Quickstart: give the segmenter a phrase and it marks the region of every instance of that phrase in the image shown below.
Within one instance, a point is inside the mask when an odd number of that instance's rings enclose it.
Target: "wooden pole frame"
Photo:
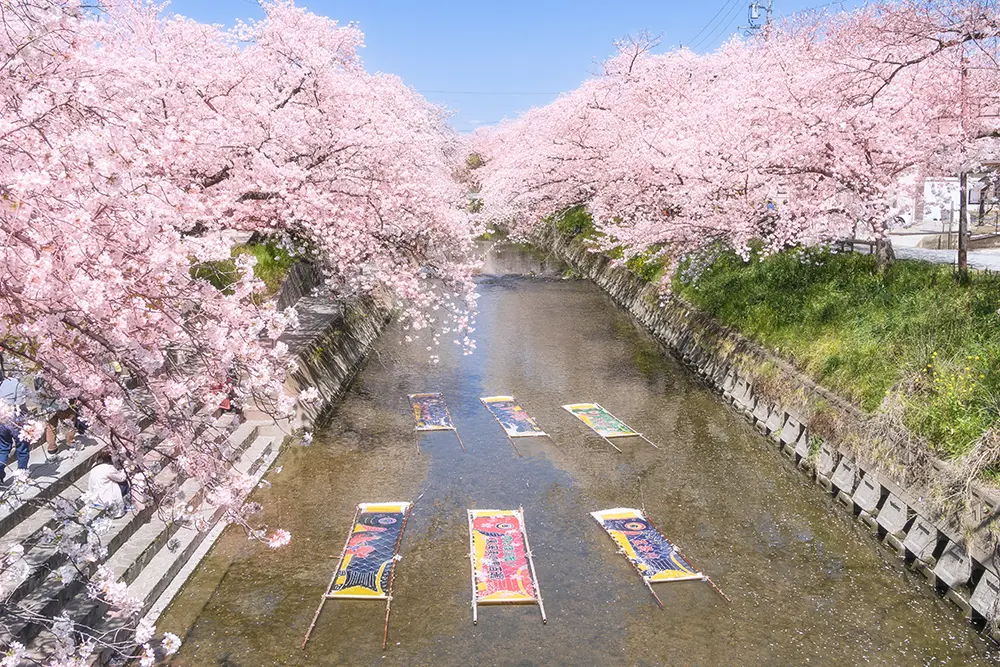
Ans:
[[[412,412],[414,403],[412,402],[413,396],[428,395],[435,395],[439,396],[444,407],[445,413],[451,426],[447,428],[438,428],[422,429],[417,426],[414,427],[417,453],[420,454],[420,447],[419,440],[421,431],[433,431],[450,430],[454,432],[463,452],[468,452],[450,414],[450,412],[441,392],[424,392],[424,394],[409,394],[407,397]],[[419,425],[419,419],[415,417]]]
[[[536,604],[539,608],[543,624],[547,624],[547,617],[544,609],[544,605],[530,547],[528,540],[523,508],[522,506],[515,510],[511,511],[517,518],[525,549],[525,555],[528,562],[531,575],[535,600],[531,602],[527,600],[520,602],[524,604]],[[475,510],[467,509],[467,515],[470,547],[469,554],[471,571],[473,622],[475,626],[478,621],[478,590],[476,574],[476,565],[473,518]]]
[[[518,512],[518,516],[526,553],[533,581],[533,585],[543,624],[547,624],[547,620],[539,584],[533,561],[533,557],[528,538],[524,515],[523,507],[519,507]]]
[[[732,602],[730,598],[713,582],[709,576],[705,575],[703,570],[693,563],[693,561],[684,554],[676,543],[671,542],[675,550],[679,553],[682,558],[692,565],[695,569],[699,571],[705,581],[728,602]],[[656,530],[662,535],[663,534],[643,509],[642,509],[644,519]]]
[[[399,557],[399,551],[407,522],[415,504],[422,498],[423,494],[422,492],[414,502],[408,504],[394,549],[394,561],[390,573],[390,577],[388,585],[388,595],[386,607],[382,649],[386,650],[390,612],[391,611],[392,591],[396,569]]]
[[[502,423],[482,396],[478,399],[487,409],[504,432],[510,443],[512,445],[519,457],[523,457],[515,442],[515,437],[511,436],[504,427]],[[549,434],[541,430],[540,432],[527,434],[519,437],[546,437],[554,442]],[[496,398],[508,398],[513,402],[514,396],[499,396]]]
[[[472,596],[473,624],[476,625],[478,621],[477,615],[478,611],[477,605],[478,599],[476,571],[475,551],[473,529],[473,511],[467,509],[467,514],[469,538],[469,554],[471,570]]]
[[[320,604],[315,613],[311,623],[305,635],[302,643],[300,649],[304,650],[312,632],[316,624],[331,590],[334,585],[344,559],[348,545],[353,536],[354,528],[361,510],[361,506],[359,503],[351,521],[347,539],[342,550],[341,554],[334,572],[321,600]]]
[[[609,437],[602,434],[584,421],[576,413],[569,409],[569,405],[576,405],[575,403],[562,406],[568,412],[586,425],[592,432],[596,434],[620,453],[623,451],[612,442],[612,438],[638,437],[657,449],[661,449],[657,445],[640,433],[633,431],[627,434],[622,434]],[[614,419],[631,430],[623,421],[598,403],[592,403],[588,405],[595,406],[609,415]]]

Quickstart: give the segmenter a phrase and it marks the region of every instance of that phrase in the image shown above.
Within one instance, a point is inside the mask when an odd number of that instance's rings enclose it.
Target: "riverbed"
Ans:
[[[439,346],[392,323],[327,426],[316,433],[312,445],[287,447],[253,498],[266,506],[262,521],[292,531],[291,545],[273,551],[232,528],[223,536],[159,623],[159,629],[181,633],[185,644],[172,664],[196,666],[315,665],[856,665],[996,664],[999,654],[961,616],[906,569],[704,385],[666,353],[598,288],[585,280],[563,279],[563,267],[522,250],[495,251],[481,279],[475,354],[467,357],[446,335]],[[361,600],[329,600],[305,651],[298,648],[340,555],[357,502],[416,500],[403,537],[395,580],[388,648],[381,649],[385,604]],[[480,607],[478,625],[473,626],[466,508],[515,508],[522,506],[549,623],[533,605]],[[732,599],[730,603],[702,581],[658,584],[661,610],[641,580],[588,512],[642,504],[661,530]],[[478,397],[512,393],[552,438],[519,438],[518,454]],[[598,402],[660,447],[635,438],[616,440],[620,454],[559,406],[575,402]],[[450,431],[424,434],[416,447],[407,393],[442,392],[468,452]]]

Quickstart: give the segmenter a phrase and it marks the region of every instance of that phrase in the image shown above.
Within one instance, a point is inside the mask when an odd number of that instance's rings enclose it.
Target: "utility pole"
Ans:
[[[960,280],[964,281],[968,279],[967,257],[969,232],[968,227],[968,173],[964,167],[959,173],[959,220],[957,266],[958,273]],[[964,135],[966,127],[966,100],[967,96],[966,83],[967,74],[966,57],[963,43],[960,67],[960,86],[961,116],[960,120],[963,133]]]
[[[750,0],[748,11],[748,25],[744,26],[739,26],[746,36],[754,35],[763,30],[766,40],[769,36],[772,23],[773,7],[773,0],[768,0],[765,8],[759,0]],[[764,9],[765,17],[763,26],[759,23],[762,8]]]

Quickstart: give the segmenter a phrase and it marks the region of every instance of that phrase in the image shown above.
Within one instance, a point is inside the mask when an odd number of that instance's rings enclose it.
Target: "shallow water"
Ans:
[[[995,664],[999,653],[974,632],[955,608],[932,593],[759,436],[588,281],[483,276],[476,353],[466,357],[447,340],[440,345],[441,364],[428,363],[427,340],[403,346],[400,327],[390,326],[331,422],[310,447],[289,447],[266,478],[274,485],[255,494],[267,506],[265,521],[292,531],[291,545],[272,552],[233,529],[224,535],[160,623],[160,630],[188,631],[175,665],[608,665]],[[385,606],[377,601],[329,600],[305,651],[298,647],[335,566],[357,502],[416,499],[423,492],[406,526],[395,583],[388,650],[381,650]],[[480,607],[478,626],[472,626],[466,507],[515,508],[522,505],[549,623],[543,626],[536,606]],[[659,610],[642,581],[587,512],[644,502],[651,519],[733,599],[729,603],[700,581],[659,584],[656,589],[666,608]],[[519,439],[520,458],[477,397],[511,392],[553,438]],[[424,434],[417,454],[406,394],[442,391],[469,452],[464,454],[452,432]],[[559,406],[584,401],[599,402],[660,446],[659,451],[639,439],[619,440],[619,454]],[[543,272],[526,253],[507,251],[491,258],[490,270],[561,274],[550,261]]]

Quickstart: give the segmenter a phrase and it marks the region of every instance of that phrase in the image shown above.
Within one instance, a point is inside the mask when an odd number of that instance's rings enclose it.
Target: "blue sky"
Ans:
[[[452,125],[462,133],[552,101],[560,92],[572,90],[597,69],[597,63],[613,53],[613,40],[645,30],[662,35],[661,51],[683,44],[701,52],[714,49],[747,22],[749,0],[706,0],[699,2],[586,0],[486,1],[464,0],[298,0],[295,4],[345,23],[355,20],[366,34],[366,49],[361,53],[368,70],[394,73],[434,102],[453,110]],[[263,14],[254,0],[173,0],[166,10],[206,22],[230,25],[238,18],[257,18]],[[774,0],[775,18],[825,4],[830,0]],[[859,4],[855,0],[826,5],[826,11]]]

